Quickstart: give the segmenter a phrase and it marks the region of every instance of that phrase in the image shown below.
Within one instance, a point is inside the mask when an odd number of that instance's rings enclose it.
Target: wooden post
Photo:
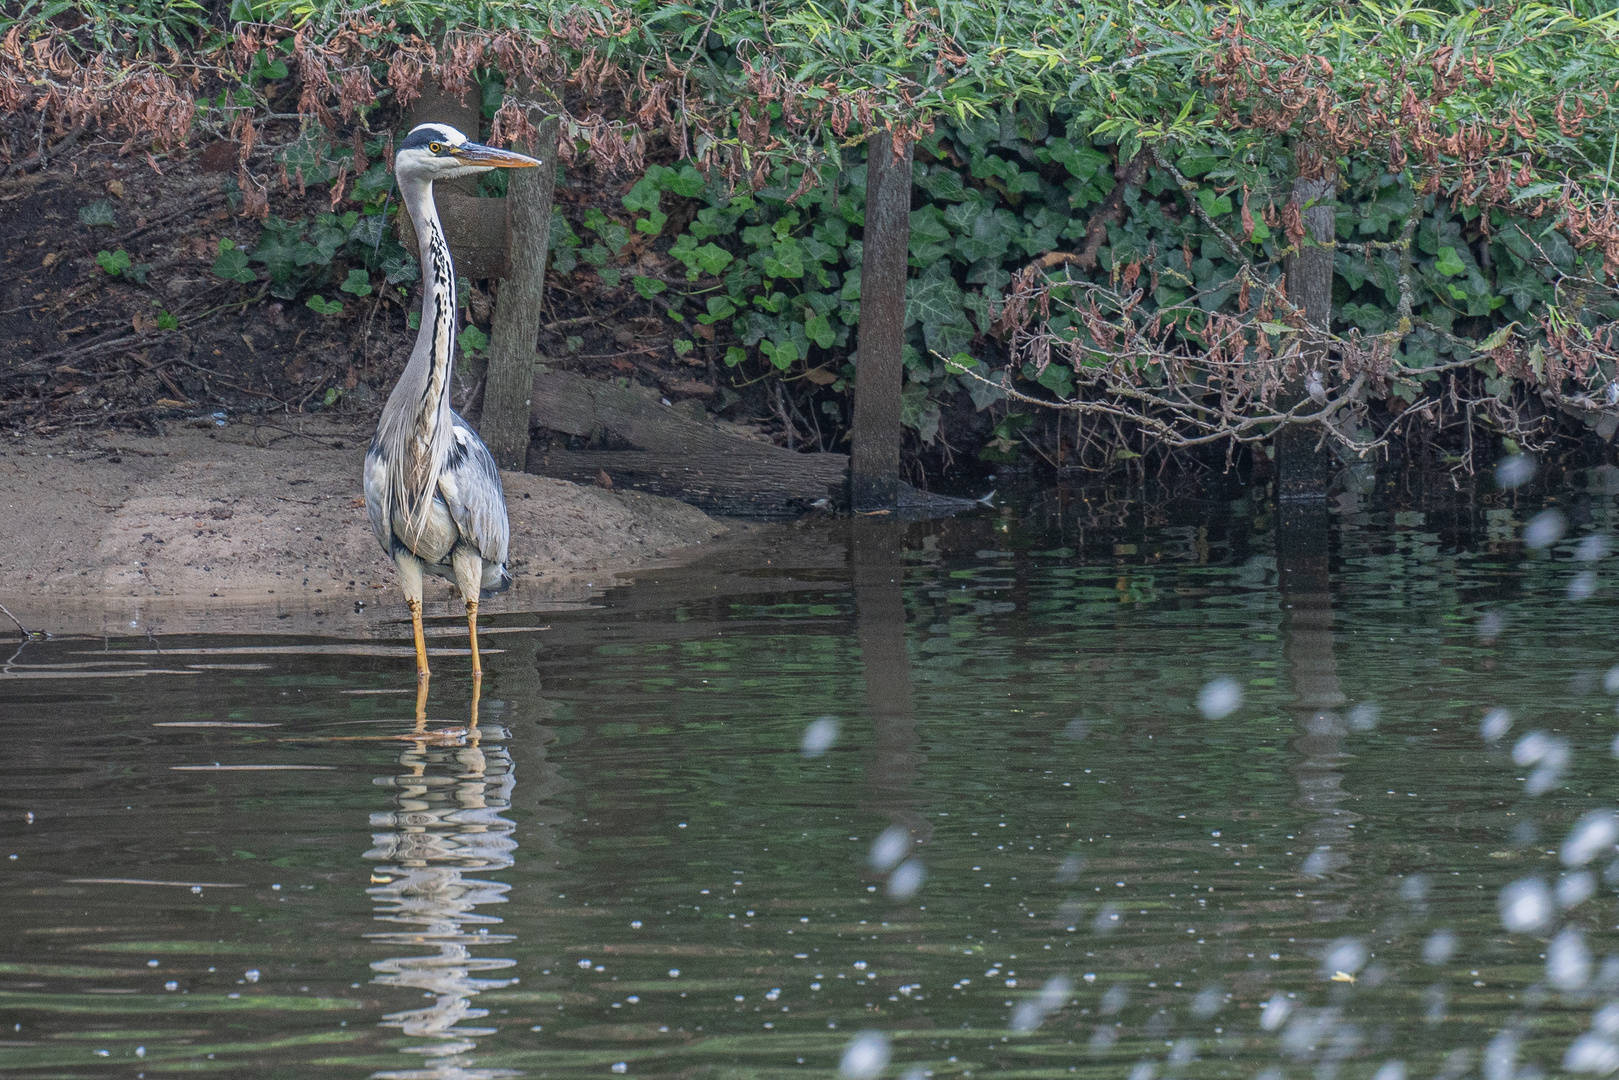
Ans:
[[[1330,328],[1334,262],[1336,170],[1331,157],[1317,162],[1323,173],[1319,177],[1295,180],[1290,202],[1300,210],[1306,234],[1305,246],[1285,260],[1288,297],[1303,310],[1313,332],[1304,343],[1301,356],[1302,372],[1286,389],[1279,403],[1286,409],[1307,398],[1307,377],[1313,369],[1324,380],[1328,355],[1324,339]],[[1278,492],[1280,499],[1325,498],[1335,462],[1329,450],[1317,450],[1321,431],[1302,425],[1286,425],[1276,435]],[[1311,160],[1313,152],[1303,144],[1296,151],[1301,165]]]
[[[434,183],[434,200],[454,259],[456,275],[475,282],[495,277],[504,268],[504,209],[499,201],[476,198],[478,177],[464,176]],[[412,106],[409,121],[411,128],[423,123],[448,124],[475,141],[480,137],[481,108],[475,88],[457,96],[445,90],[434,76],[424,78],[418,97]],[[458,355],[452,394],[459,408],[467,408],[485,374],[485,361],[475,354]],[[420,248],[409,213],[398,213],[396,220],[397,235],[404,249],[414,255]],[[438,28],[436,40],[442,40],[442,26]]]
[[[851,505],[856,512],[897,508],[900,484],[901,402],[913,147],[906,144],[896,157],[890,131],[873,134],[867,142],[867,179],[851,458]]]
[[[519,148],[542,161],[541,167],[510,171],[506,201],[508,216],[509,272],[499,282],[488,350],[488,364],[480,432],[501,468],[520,471],[525,467],[529,439],[532,390],[540,329],[558,153],[559,119],[553,115],[540,124],[535,146]]]
[[[423,79],[418,96],[411,108],[410,121],[411,128],[423,123],[438,123],[452,126],[474,141],[478,141],[482,114],[476,90],[470,90],[458,97],[443,89],[435,78],[430,77]],[[450,191],[470,197],[476,195],[478,180],[476,175],[435,182],[435,191]]]

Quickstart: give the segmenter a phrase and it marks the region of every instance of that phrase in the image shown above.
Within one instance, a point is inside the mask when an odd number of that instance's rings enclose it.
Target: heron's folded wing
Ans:
[[[374,443],[366,455],[364,471],[364,492],[368,516],[376,538],[386,554],[392,555],[391,533],[388,502],[389,490],[386,461]]]
[[[503,565],[507,560],[509,533],[508,517],[498,469],[491,453],[479,437],[459,416],[454,416],[452,444],[439,480],[439,490],[460,533],[472,542],[486,561]]]

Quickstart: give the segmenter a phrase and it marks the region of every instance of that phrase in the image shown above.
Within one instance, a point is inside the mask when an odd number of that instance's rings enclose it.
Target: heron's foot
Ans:
[[[466,601],[472,663],[472,674],[480,680],[483,673],[482,669],[477,630],[477,618],[479,602],[476,598]]]
[[[422,617],[422,603],[420,599],[407,598],[407,604],[411,613],[414,643],[417,662],[417,673],[419,679],[426,679],[430,674],[424,637]]]

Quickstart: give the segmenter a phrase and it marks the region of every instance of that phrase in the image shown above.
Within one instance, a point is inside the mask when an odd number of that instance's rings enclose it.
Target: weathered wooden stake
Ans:
[[[530,427],[531,399],[541,320],[558,151],[559,120],[553,116],[540,123],[535,146],[518,148],[543,162],[541,167],[510,171],[506,202],[508,217],[509,271],[499,283],[492,323],[480,432],[501,468],[520,471],[525,467]]]
[[[1330,329],[1334,260],[1336,171],[1327,160],[1326,173],[1318,178],[1295,180],[1290,202],[1300,208],[1308,243],[1314,242],[1288,257],[1285,263],[1288,297],[1304,311],[1308,323],[1322,338]],[[1281,428],[1276,437],[1278,492],[1280,499],[1326,498],[1334,462],[1330,451],[1317,449],[1321,432],[1313,427],[1292,424]],[[1313,369],[1324,381],[1328,357],[1324,340],[1305,340],[1301,361],[1305,371],[1286,389],[1279,403],[1288,408],[1308,397],[1307,378]]]
[[[905,308],[913,150],[907,143],[896,157],[890,131],[874,134],[867,143],[867,180],[851,459],[851,505],[856,512],[896,508],[900,486],[901,413]]]
[[[458,96],[442,88],[435,78],[423,79],[417,98],[412,106],[409,123],[412,128],[423,123],[450,124],[475,142],[479,139],[482,116],[481,109],[472,90]],[[435,182],[435,192],[450,191],[470,197],[477,194],[477,176],[466,176]]]

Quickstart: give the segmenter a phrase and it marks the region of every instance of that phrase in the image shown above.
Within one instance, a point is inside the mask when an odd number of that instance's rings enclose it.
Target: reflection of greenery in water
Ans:
[[[1492,1038],[1521,1026],[1520,1056],[1555,1072],[1570,1041],[1618,985],[1567,995],[1543,989],[1545,938],[1502,929],[1495,896],[1511,880],[1563,872],[1554,853],[1574,818],[1612,797],[1611,594],[1569,602],[1575,541],[1607,526],[1599,503],[1550,554],[1527,558],[1511,541],[1527,514],[1446,504],[1395,515],[1338,514],[1333,542],[1329,649],[1312,651],[1283,613],[1277,547],[1245,514],[1098,527],[1076,506],[1035,505],[1008,531],[990,518],[913,530],[904,561],[903,629],[844,574],[786,554],[744,577],[700,569],[618,594],[609,610],[558,617],[549,633],[504,638],[483,702],[484,725],[511,733],[478,749],[352,739],[410,732],[410,698],[342,693],[406,684],[390,659],[289,655],[268,671],[27,690],[0,701],[10,734],[0,885],[12,930],[0,942],[0,1074],[26,1076],[190,1070],[268,1076],[515,1070],[536,1076],[828,1074],[855,1031],[881,1029],[893,1043],[893,1076],[918,1063],[938,1076],[1121,1077],[1149,1061],[1158,1075],[1362,1077],[1399,1058],[1413,1078],[1481,1069]],[[894,901],[867,860],[873,838],[896,821],[919,835],[927,879],[914,900]],[[1509,752],[1515,738],[1538,727],[1568,740],[1574,751],[1562,786],[1528,800]],[[1075,980],[1071,1003],[1027,1034],[1008,1030],[1011,1011],[1058,974]],[[1611,886],[1572,912],[1600,963],[1614,948]],[[1223,721],[1202,720],[1192,703],[1214,676],[1239,679],[1245,704]],[[430,727],[464,722],[466,685],[443,672],[433,689]],[[218,762],[334,765],[331,772],[186,774],[170,766]],[[1347,937],[1369,952],[1352,985],[1321,968],[1322,952]],[[804,725],[826,713],[842,719],[837,745],[814,760],[798,753]],[[861,647],[880,652],[887,634],[904,645],[909,674],[862,671]],[[1480,716],[1499,705],[1516,714],[1512,734],[1492,747],[1478,737]],[[237,883],[237,889],[71,884],[87,877]],[[1301,709],[1299,686],[1331,677],[1344,707]],[[277,729],[153,729],[172,720],[277,721]],[[81,662],[102,644],[52,642],[32,662]],[[1426,963],[1423,945],[1442,927],[1455,933],[1454,954]],[[1292,1014],[1273,1031],[1261,1026],[1262,1007],[1279,994]],[[385,968],[398,956],[423,958],[422,975]]]

